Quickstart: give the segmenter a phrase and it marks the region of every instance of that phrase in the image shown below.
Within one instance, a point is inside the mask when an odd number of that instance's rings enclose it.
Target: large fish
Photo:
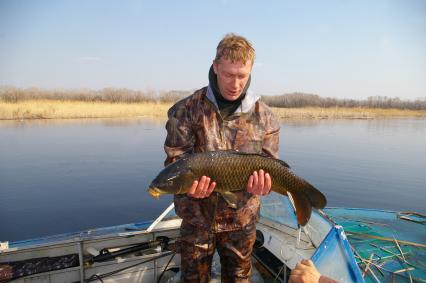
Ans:
[[[305,225],[309,219],[312,211],[312,206],[316,208],[323,208],[326,204],[326,198],[322,193],[306,181],[292,173],[288,166],[284,161],[258,154],[252,154],[233,151],[214,151],[210,152],[189,154],[166,166],[153,181],[149,187],[148,192],[154,197],[158,197],[163,194],[185,194],[189,189],[195,180],[199,179],[204,175],[209,177],[216,182],[215,192],[220,193],[229,204],[234,207],[237,202],[236,196],[232,191],[245,190],[250,176],[253,172],[262,169],[270,174],[272,179],[272,190],[278,193],[285,195],[290,192],[295,204],[297,219],[299,224]]]

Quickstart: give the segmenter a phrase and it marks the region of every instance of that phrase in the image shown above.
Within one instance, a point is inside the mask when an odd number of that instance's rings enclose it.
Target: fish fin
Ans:
[[[291,168],[285,161],[278,159],[276,159],[279,163],[285,167],[286,167],[290,169]]]
[[[222,192],[221,195],[230,207],[231,207],[235,209],[237,208],[238,199],[236,195],[233,193],[229,191],[225,191],[227,192]]]

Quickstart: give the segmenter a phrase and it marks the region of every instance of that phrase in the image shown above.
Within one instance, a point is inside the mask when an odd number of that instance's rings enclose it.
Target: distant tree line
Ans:
[[[390,109],[392,108],[397,109],[426,110],[426,98],[421,98],[414,100],[402,100],[397,97],[378,96],[370,97],[364,100],[346,99],[331,98],[327,97],[326,98],[313,94],[309,94],[298,92],[297,92],[275,96],[262,96],[262,100],[268,105],[274,107],[290,108],[313,107],[321,107],[325,108],[338,107],[344,107],[353,108],[357,107],[374,108]]]
[[[191,91],[175,91],[177,90],[158,92],[151,90],[146,91],[132,90],[124,88],[105,88],[101,90],[92,90],[88,89],[78,90],[64,90],[60,89],[52,90],[48,90],[36,88],[28,88],[24,89],[12,87],[0,87],[0,100],[13,103],[21,101],[38,99],[57,100],[97,102],[124,103],[157,102],[166,102],[173,103],[191,94]],[[262,96],[262,100],[268,105],[273,107],[290,108],[315,107],[322,107],[326,108],[337,107],[345,107],[352,108],[357,107],[390,109],[391,108],[399,109],[422,110],[426,110],[426,98],[421,98],[414,100],[402,100],[398,97],[376,96],[362,100],[321,97],[315,94],[310,94],[299,92],[273,96],[267,95]]]
[[[7,102],[16,102],[30,100],[44,99],[49,100],[72,101],[100,102],[121,103],[162,102],[175,102],[192,93],[188,91],[168,91],[158,92],[151,90],[146,91],[132,90],[124,88],[105,88],[101,90],[92,90],[88,89],[78,90],[61,90],[63,89],[48,90],[36,88],[29,88],[23,89],[12,87],[0,87],[0,100]]]

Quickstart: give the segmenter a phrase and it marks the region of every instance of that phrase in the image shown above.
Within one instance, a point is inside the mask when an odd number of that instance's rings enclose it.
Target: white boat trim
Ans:
[[[174,203],[171,203],[160,215],[146,230],[147,233],[151,232],[164,217],[168,214],[169,214],[172,209],[174,209]]]

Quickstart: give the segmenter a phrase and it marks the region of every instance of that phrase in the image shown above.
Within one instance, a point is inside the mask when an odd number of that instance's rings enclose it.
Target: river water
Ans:
[[[154,219],[171,201],[170,195],[154,200],[146,192],[146,187],[161,169],[164,160],[163,143],[165,136],[164,121],[95,119],[91,120],[0,121],[0,241],[28,239],[41,236]],[[329,206],[359,207],[396,210],[410,210],[426,213],[426,119],[379,119],[375,120],[323,120],[283,121],[281,125],[280,158],[288,162],[295,173],[311,182],[327,196]]]

